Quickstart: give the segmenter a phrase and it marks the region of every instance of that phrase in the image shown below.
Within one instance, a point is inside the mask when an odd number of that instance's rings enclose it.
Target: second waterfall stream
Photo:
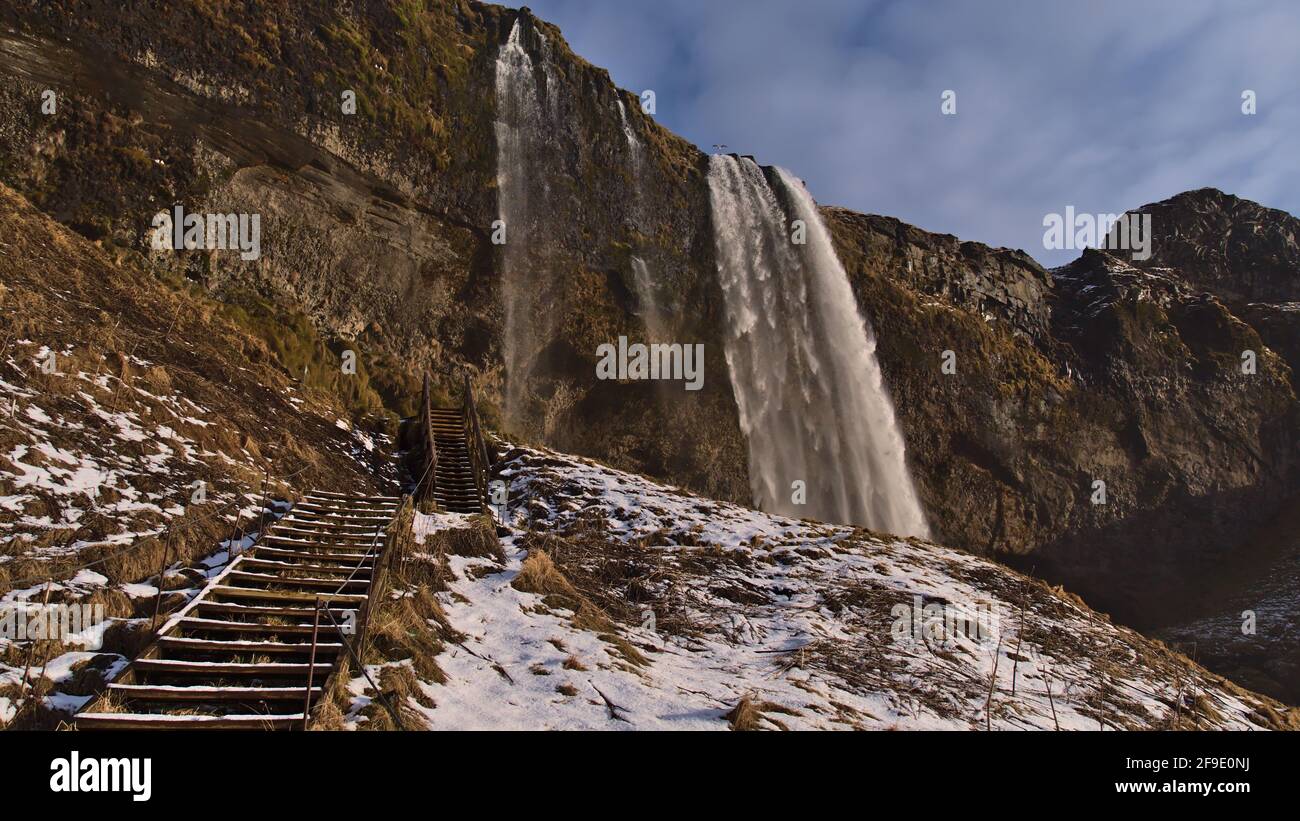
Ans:
[[[875,353],[875,339],[858,310],[849,282],[814,202],[802,183],[783,169],[773,169],[771,181],[753,160],[717,154],[711,158],[708,178],[719,278],[726,308],[725,353],[742,428],[748,440],[750,482],[756,506],[768,512],[864,526],[903,536],[929,537],[926,520],[906,465],[904,440]],[[804,243],[792,241],[793,221],[803,221]],[[796,482],[804,482],[806,504],[795,503]]]

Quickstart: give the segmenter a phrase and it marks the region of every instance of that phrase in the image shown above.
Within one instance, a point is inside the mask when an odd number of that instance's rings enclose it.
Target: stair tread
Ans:
[[[231,615],[247,615],[257,617],[263,616],[286,617],[296,617],[304,619],[313,619],[315,608],[245,605],[229,602],[217,602],[209,599],[205,599],[196,603],[196,609]],[[350,611],[350,608],[338,607],[327,608],[340,616]],[[327,617],[325,621],[332,626]]]
[[[187,729],[260,729],[267,726],[278,727],[290,727],[302,722],[304,717],[302,713],[272,714],[223,715],[218,716],[159,713],[81,713],[74,718],[77,726],[82,729],[103,728],[154,727],[183,727]]]
[[[220,662],[168,659],[138,659],[131,664],[136,670],[148,672],[170,672],[174,671],[212,673],[284,673],[289,674],[306,673],[311,665],[306,662]],[[316,662],[315,667],[319,670],[327,670],[333,665],[328,662]]]
[[[180,628],[186,630],[221,632],[239,632],[272,634],[273,633],[310,634],[314,628],[312,624],[308,623],[289,625],[265,624],[256,622],[240,622],[216,619],[206,619],[199,617],[184,617],[177,622]],[[338,629],[326,619],[316,628],[322,633],[337,633]]]
[[[330,601],[340,601],[363,602],[368,598],[365,594],[337,593],[316,593],[289,591],[274,591],[228,585],[216,585],[211,588],[213,594],[233,597],[269,600],[300,601],[314,601],[318,599]]]
[[[159,645],[181,648],[242,652],[309,652],[312,646],[310,641],[289,643],[282,642],[201,639],[175,636],[164,636],[159,639]],[[318,642],[316,644],[317,650],[324,649],[342,650],[342,643]]]
[[[271,698],[286,697],[302,700],[305,694],[306,687],[260,687],[238,686],[183,685],[125,684],[109,683],[108,690],[145,701],[154,696],[160,700],[173,698],[196,699],[237,699],[253,697]],[[319,694],[323,689],[319,686],[312,686],[312,694]]]

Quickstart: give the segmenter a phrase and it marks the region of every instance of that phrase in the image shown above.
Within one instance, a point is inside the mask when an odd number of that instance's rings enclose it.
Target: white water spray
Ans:
[[[906,467],[904,443],[875,353],[875,339],[857,310],[855,299],[815,204],[802,183],[780,168],[774,171],[789,213],[754,161],[714,155],[710,161],[709,184],[719,275],[726,308],[725,351],[742,428],[748,439],[751,487],[757,507],[769,512],[860,525],[904,536],[929,536],[925,518]],[[802,220],[807,234],[804,246],[792,243],[791,220]],[[805,482],[806,505],[793,502],[792,483]]]

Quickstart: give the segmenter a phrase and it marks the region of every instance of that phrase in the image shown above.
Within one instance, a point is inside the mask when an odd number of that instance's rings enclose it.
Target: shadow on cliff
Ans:
[[[1240,535],[1255,529],[1242,520],[1242,511],[1253,511],[1250,522],[1257,528],[1272,520],[1283,508],[1284,498],[1270,488],[1253,487],[1194,497],[1181,492],[1158,510],[1145,510],[1097,528],[1055,539],[1027,556],[1002,551],[996,555],[1000,561],[1076,592],[1093,607],[1136,629],[1148,632],[1197,617],[1226,593],[1248,589],[1277,557],[1277,551]],[[1217,541],[1217,547],[1200,553],[1185,550],[1186,540],[1194,537],[1200,542]]]

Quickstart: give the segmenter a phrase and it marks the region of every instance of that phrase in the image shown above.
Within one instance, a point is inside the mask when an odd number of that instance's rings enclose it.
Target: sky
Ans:
[[[709,152],[716,143],[795,172],[820,202],[896,217],[925,229],[1025,251],[1049,267],[1072,261],[1078,251],[1044,248],[1044,217],[1073,206],[1077,213],[1117,213],[1206,185],[1300,215],[1300,3],[1278,0],[1203,1],[1089,0],[1085,2],[970,0],[529,0],[534,14],[559,26],[573,49],[631,91],[655,90],[656,120]],[[956,114],[945,115],[941,107],[945,91],[955,92]],[[1254,91],[1255,114],[1244,115],[1242,94]]]

